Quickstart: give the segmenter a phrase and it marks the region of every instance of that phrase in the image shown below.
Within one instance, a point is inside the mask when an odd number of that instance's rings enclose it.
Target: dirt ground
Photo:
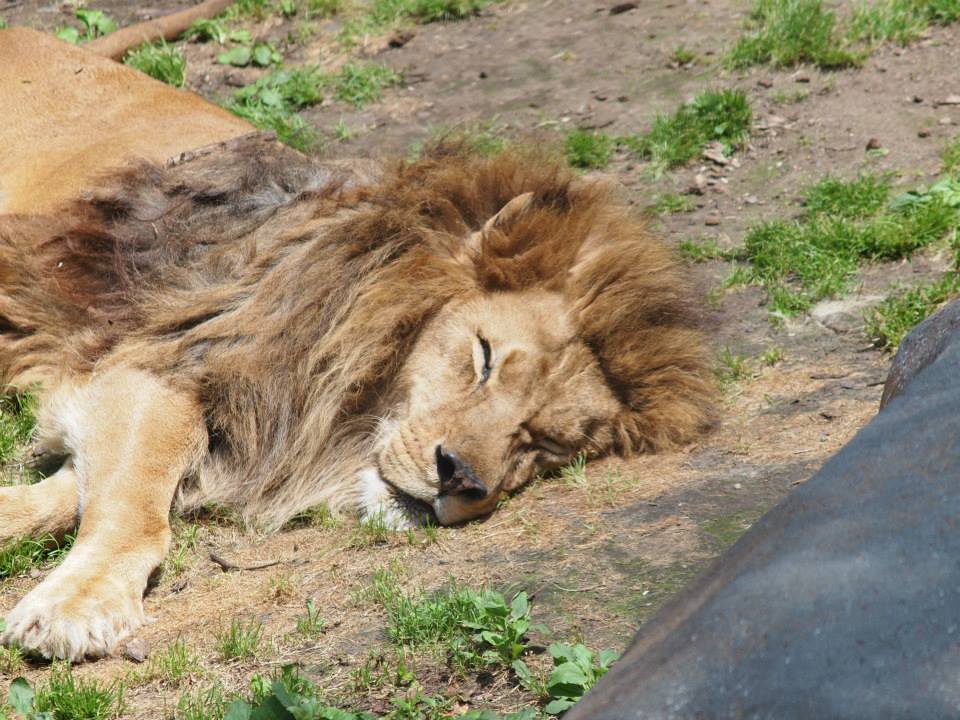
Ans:
[[[146,600],[147,613],[156,619],[140,635],[154,649],[183,637],[200,656],[209,674],[177,686],[149,683],[127,689],[129,718],[171,717],[180,693],[219,677],[229,689],[244,687],[250,676],[293,661],[331,692],[349,687],[351,673],[386,643],[384,614],[362,594],[375,568],[392,567],[410,588],[434,589],[452,578],[463,583],[531,593],[536,621],[547,623],[560,639],[579,639],[591,647],[624,649],[636,628],[762,514],[810,475],[874,415],[890,356],[872,347],[853,314],[820,313],[778,325],[770,321],[761,290],[750,288],[718,294],[710,309],[716,350],[746,356],[750,373],[724,390],[721,427],[685,452],[588,465],[586,485],[540,480],[484,522],[438,531],[436,542],[399,535],[379,547],[351,548],[352,521],[335,528],[306,527],[261,537],[227,524],[205,523],[183,573],[165,575]],[[684,190],[700,172],[711,180],[693,211],[650,219],[669,243],[713,237],[726,247],[737,246],[747,228],[761,219],[798,215],[801,187],[830,173],[850,178],[861,170],[892,171],[904,189],[929,181],[940,168],[938,153],[960,124],[960,106],[937,103],[960,90],[960,27],[936,29],[908,48],[881,48],[858,70],[823,73],[810,69],[732,73],[718,63],[740,32],[748,4],[721,0],[641,1],[636,9],[611,15],[612,0],[531,0],[494,5],[469,21],[418,26],[402,47],[392,49],[384,38],[372,38],[358,51],[403,72],[406,82],[363,110],[330,100],[303,113],[308,122],[327,132],[340,122],[355,133],[348,141],[331,141],[323,153],[334,156],[401,155],[445,128],[484,126],[511,137],[589,127],[614,134],[643,132],[654,117],[709,87],[741,87],[754,105],[755,123],[750,142],[727,167],[689,165],[655,179],[636,161],[616,159],[606,171],[640,209],[662,192]],[[528,706],[531,698],[502,677],[451,680],[425,665],[421,681],[431,693],[450,685],[467,706],[509,710]],[[186,43],[189,87],[211,98],[221,97],[263,72],[215,65],[216,48]],[[914,282],[942,267],[946,260],[931,250],[913,261],[871,266],[847,300],[875,300],[895,282]],[[215,631],[234,618],[257,618],[272,648],[253,661],[233,665],[216,660]],[[337,21],[322,21],[315,37],[282,47],[287,63],[337,65],[343,58],[331,48]],[[67,19],[57,4],[0,0],[0,13],[10,23],[51,29]],[[329,628],[319,640],[307,643],[289,638],[305,598],[313,598]],[[91,2],[127,24],[183,5],[161,0],[150,4]],[[705,295],[731,271],[728,262],[713,261],[689,266]],[[39,579],[30,576],[0,584],[0,617]],[[80,673],[117,678],[133,668],[131,661],[115,657],[82,667]],[[279,559],[280,564],[264,570],[224,573],[208,558],[211,550],[242,565]],[[293,22],[274,18],[250,26],[282,42]],[[671,66],[670,55],[681,43],[701,59],[688,67]],[[768,367],[759,358],[769,348],[783,348],[784,360]],[[869,158],[864,148],[873,137],[890,153]],[[361,704],[374,710],[387,698],[374,689]],[[50,670],[36,664],[25,675],[39,682]]]

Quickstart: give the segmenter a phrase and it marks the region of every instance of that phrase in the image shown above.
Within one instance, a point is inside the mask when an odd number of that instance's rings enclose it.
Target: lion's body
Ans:
[[[176,496],[184,508],[212,502],[236,506],[249,518],[276,528],[295,513],[321,502],[336,510],[383,511],[398,525],[428,511],[447,524],[490,512],[502,494],[577,456],[648,451],[689,440],[711,419],[708,361],[683,274],[663,245],[649,236],[608,186],[582,181],[534,156],[481,157],[442,147],[412,165],[323,164],[255,135],[223,142],[165,165],[139,162],[142,153],[131,146],[126,168],[111,173],[50,215],[35,201],[27,214],[0,215],[0,385],[42,383],[41,433],[46,447],[68,458],[60,471],[36,487],[0,488],[0,538],[66,529],[79,517],[80,537],[67,560],[11,612],[4,638],[61,658],[104,654],[143,619],[139,593],[170,542],[166,516]],[[38,141],[50,128],[42,124],[33,130]]]

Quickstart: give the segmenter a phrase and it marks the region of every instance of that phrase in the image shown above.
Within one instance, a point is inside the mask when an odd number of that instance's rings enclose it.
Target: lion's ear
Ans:
[[[494,215],[485,223],[481,232],[487,233],[499,227],[507,225],[519,218],[530,208],[533,198],[533,192],[527,192],[516,196],[509,201]]]

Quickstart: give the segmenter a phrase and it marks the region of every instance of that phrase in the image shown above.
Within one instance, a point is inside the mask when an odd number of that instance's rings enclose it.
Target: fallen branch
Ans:
[[[120,61],[127,51],[145,42],[161,39],[174,40],[184,33],[196,20],[203,18],[211,18],[221,13],[232,4],[234,0],[206,0],[196,6],[124,28],[84,44],[84,49],[99,55]]]
[[[209,555],[210,559],[221,568],[223,572],[240,571],[252,571],[259,570],[275,566],[281,564],[282,560],[278,560],[247,566],[242,566],[227,560],[220,556],[212,550]]]

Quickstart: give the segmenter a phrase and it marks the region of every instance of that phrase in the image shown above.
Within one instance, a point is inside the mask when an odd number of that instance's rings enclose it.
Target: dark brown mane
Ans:
[[[351,472],[341,457],[368,442],[373,421],[390,402],[393,379],[425,321],[451,300],[474,292],[545,288],[568,296],[582,337],[594,353],[625,410],[614,450],[628,453],[686,440],[709,421],[707,358],[681,271],[605,186],[581,181],[549,161],[507,154],[489,159],[441,146],[414,164],[398,164],[381,174],[310,161],[279,146],[253,143],[171,166],[135,168],[110,181],[107,190],[74,205],[56,219],[0,218],[0,383],[87,372],[100,360],[122,358],[196,390],[204,400],[212,442],[210,461],[192,486],[185,486],[183,500],[241,501],[250,513],[277,524],[306,505],[327,500],[317,474]],[[480,236],[484,224],[515,196],[532,193],[526,210]]]

